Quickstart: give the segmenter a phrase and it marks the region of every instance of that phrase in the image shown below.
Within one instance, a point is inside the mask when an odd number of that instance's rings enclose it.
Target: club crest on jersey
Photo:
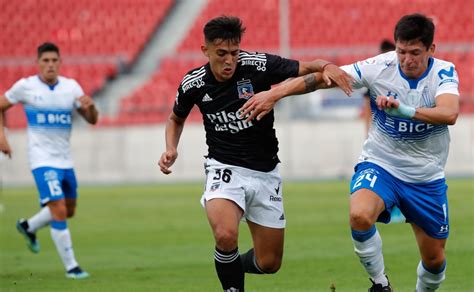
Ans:
[[[250,80],[246,79],[246,81],[244,78],[244,80],[237,82],[237,88],[240,100],[242,98],[247,100],[251,98],[254,94],[253,87]]]
[[[218,189],[219,189],[220,185],[220,183],[213,183],[210,188],[210,192],[214,192],[215,191]]]

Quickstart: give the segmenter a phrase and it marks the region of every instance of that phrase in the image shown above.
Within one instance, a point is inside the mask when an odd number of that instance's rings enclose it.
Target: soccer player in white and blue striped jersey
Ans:
[[[77,195],[77,184],[70,152],[70,137],[72,125],[72,112],[75,108],[90,124],[96,124],[98,117],[98,112],[95,107],[93,100],[85,94],[79,84],[74,80],[59,75],[61,60],[58,47],[51,43],[44,43],[38,47],[38,64],[39,74],[21,79],[14,84],[4,95],[0,96],[0,151],[11,157],[11,150],[4,132],[3,112],[14,104],[23,103],[28,123],[28,147],[30,166],[39,192],[41,208],[39,212],[27,220],[21,218],[17,223],[17,229],[25,238],[31,251],[37,253],[40,249],[36,236],[36,231],[50,224],[52,238],[65,267],[67,277],[75,279],[87,278],[89,274],[81,269],[75,258],[69,229],[66,220],[74,215],[75,211]]]
[[[394,35],[396,50],[342,68],[354,78],[354,88],[367,87],[371,93],[372,125],[354,174],[351,184],[350,221],[355,251],[374,284],[368,291],[389,292],[393,290],[386,276],[382,251],[382,240],[375,226],[376,221],[387,223],[390,219],[390,211],[394,205],[398,206],[412,226],[421,256],[417,270],[416,292],[435,291],[445,279],[446,264],[445,247],[449,232],[449,223],[447,193],[444,170],[449,150],[450,140],[448,126],[455,124],[459,111],[458,77],[454,65],[450,62],[434,58],[435,46],[433,42],[435,28],[432,20],[421,14],[411,14],[401,18],[395,28]],[[262,118],[277,101],[285,96],[303,93],[327,87],[318,73],[310,74],[256,95],[242,107],[242,116],[252,112],[247,120]]]

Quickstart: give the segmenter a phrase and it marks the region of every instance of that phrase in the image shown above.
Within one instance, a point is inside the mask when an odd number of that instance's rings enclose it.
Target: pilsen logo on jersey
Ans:
[[[242,98],[247,100],[251,98],[254,94],[253,87],[250,80],[246,79],[243,80],[238,82],[237,83],[237,88],[239,96],[239,98]]]
[[[220,111],[220,112],[210,114],[209,112],[206,116],[211,123],[215,124],[214,129],[220,132],[228,131],[233,134],[237,133],[242,130],[246,129],[254,125],[252,122],[246,122],[245,119],[251,114],[247,114],[247,115],[240,118],[239,111],[233,112]]]

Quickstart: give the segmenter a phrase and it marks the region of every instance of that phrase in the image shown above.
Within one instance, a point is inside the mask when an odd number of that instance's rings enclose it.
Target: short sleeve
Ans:
[[[453,94],[459,96],[459,92],[458,88],[459,84],[459,79],[454,64],[449,63],[445,66],[444,66],[437,72],[438,84],[435,96],[438,96],[444,94]]]
[[[175,103],[174,101],[173,111],[175,115],[182,118],[186,118],[189,114],[194,105],[194,100],[191,95],[190,97],[189,91],[183,92],[181,85],[180,86],[177,91],[176,96]]]
[[[72,95],[75,101],[74,104],[75,108],[78,109],[81,107],[81,103],[78,100],[78,98],[83,96],[85,94],[82,88],[76,80],[71,79],[72,89]]]
[[[359,63],[354,63],[350,65],[346,65],[339,67],[351,76],[353,77],[354,81],[353,86],[355,89],[359,89],[365,87],[367,87],[364,82],[362,72],[358,64]]]
[[[85,94],[82,88],[76,80],[72,80],[73,84],[73,94],[74,98],[78,98],[84,95]]]
[[[11,104],[22,103],[24,102],[26,87],[26,81],[25,79],[21,79],[15,83],[5,94],[5,96],[7,99]]]
[[[279,56],[270,54],[265,54],[267,62],[266,69],[267,74],[268,72],[268,80],[271,85],[279,83],[289,78],[296,77],[298,76],[299,68],[299,62],[295,60],[283,58]]]

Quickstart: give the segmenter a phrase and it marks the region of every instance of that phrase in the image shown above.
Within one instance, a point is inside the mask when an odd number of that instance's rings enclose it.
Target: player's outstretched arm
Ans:
[[[318,59],[310,62],[305,62],[301,61],[299,68],[299,76],[303,76],[312,73],[318,72],[322,73],[322,77],[328,86],[330,86],[334,83],[339,87],[349,96],[353,91],[352,85],[353,83],[353,78],[347,73],[336,65],[330,62],[323,60]]]
[[[413,119],[432,124],[439,124],[454,125],[457,119],[459,112],[459,96],[452,94],[446,94],[448,93],[439,95],[436,99],[436,103],[435,107],[429,108],[416,108],[405,105],[392,97],[378,96],[376,101],[377,105],[380,110],[385,110],[388,114],[405,118]]]
[[[85,95],[78,98],[78,102],[80,103],[80,108],[78,108],[78,111],[83,118],[89,123],[93,125],[97,123],[98,119],[98,115],[99,115],[94,102],[92,98],[86,95]]]
[[[249,115],[246,120],[247,122],[256,118],[259,120],[272,110],[276,103],[283,98],[290,95],[298,95],[314,91],[318,89],[323,89],[333,87],[335,87],[335,84],[329,86],[323,79],[321,73],[312,73],[301,77],[295,78],[278,86],[273,87],[271,90],[259,92],[259,93],[255,95],[244,104],[240,110],[241,114],[239,115],[242,117]]]
[[[165,131],[166,149],[162,154],[158,163],[160,167],[161,173],[169,174],[173,172],[169,169],[174,163],[178,155],[177,149],[179,142],[180,137],[184,128],[185,118],[181,118],[177,116],[172,112],[169,117],[167,122]]]
[[[0,98],[0,151],[2,152],[10,158],[11,158],[11,154],[12,152],[5,134],[4,129],[4,113],[7,109],[11,107],[12,105],[6,98],[5,96],[1,95]]]

